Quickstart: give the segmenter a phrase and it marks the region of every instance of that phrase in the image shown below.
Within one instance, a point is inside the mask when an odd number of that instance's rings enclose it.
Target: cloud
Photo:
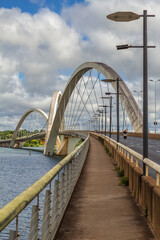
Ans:
[[[11,114],[20,115],[29,108],[34,107],[37,103],[37,107],[46,108],[46,98],[50,100],[54,90],[57,90],[58,70],[64,68],[71,68],[74,61],[75,65],[75,55],[80,55],[80,51],[78,34],[76,32],[66,25],[65,21],[58,15],[48,9],[43,9],[38,13],[33,16],[27,13],[23,13],[18,9],[14,8],[10,10],[0,8],[0,28],[2,32],[0,39],[1,48],[0,55],[0,70],[1,74],[0,89],[0,96],[3,104],[1,106],[0,112],[7,116]],[[50,101],[48,101],[47,111],[49,109]],[[21,72],[23,73],[23,77],[19,77]]]
[[[22,13],[20,9],[16,8],[8,9],[0,8],[0,27],[1,31],[0,38],[0,97],[2,103],[0,109],[1,121],[8,116],[12,116],[12,119],[18,119],[29,108],[38,107],[48,111],[52,94],[54,90],[63,90],[70,76],[64,72],[72,72],[82,63],[88,61],[99,61],[107,64],[117,71],[130,87],[131,90],[138,88],[142,88],[142,67],[143,57],[141,49],[131,49],[124,51],[117,51],[115,45],[129,43],[127,44],[137,45],[142,44],[142,20],[126,23],[117,23],[106,19],[106,15],[117,11],[128,10],[142,14],[144,9],[148,9],[148,14],[155,14],[157,18],[148,18],[148,41],[150,45],[156,45],[156,49],[148,49],[149,75],[154,79],[159,78],[159,57],[160,53],[159,42],[159,3],[155,0],[151,1],[147,0],[137,1],[132,2],[127,0],[121,1],[115,0],[111,1],[107,0],[87,0],[83,3],[77,3],[69,7],[64,6],[60,16],[47,8],[41,8],[36,14]],[[30,0],[32,3],[45,5],[45,1]],[[151,96],[154,96],[154,88],[150,88]],[[157,105],[159,97],[157,95]],[[6,125],[10,123],[6,121]]]

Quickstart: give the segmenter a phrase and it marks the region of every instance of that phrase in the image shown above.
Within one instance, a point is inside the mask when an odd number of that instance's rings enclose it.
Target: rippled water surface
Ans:
[[[55,165],[57,164],[60,159],[59,157],[53,156],[55,157],[44,156],[41,152],[31,151],[31,154],[29,154],[29,150],[14,149],[8,148],[0,148],[0,208],[2,207],[11,200],[31,185],[46,173]]]

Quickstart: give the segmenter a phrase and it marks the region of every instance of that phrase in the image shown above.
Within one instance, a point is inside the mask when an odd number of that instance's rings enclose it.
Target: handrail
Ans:
[[[143,155],[140,154],[133,150],[128,147],[127,147],[124,145],[120,143],[117,143],[117,145],[121,147],[126,151],[130,153],[132,155],[133,155],[140,160],[143,161]]]
[[[160,174],[160,165],[147,158],[146,157],[143,161],[143,162],[154,170],[158,173]]]
[[[73,151],[61,161],[54,167],[42,177],[32,185],[23,192],[17,196],[17,197],[12,200],[2,208],[0,210],[0,231],[2,231],[22,210],[39,194],[52,180],[60,171],[65,165],[72,161],[72,159],[86,143],[89,137],[89,134],[86,134],[87,136],[84,142],[80,145]]]
[[[127,147],[124,145],[111,138],[110,138],[107,136],[100,135],[104,138],[103,139],[107,138],[110,142],[112,142],[120,147],[121,147],[126,151],[133,155],[140,160],[143,161],[143,155],[140,154],[133,150],[128,147]]]
[[[148,167],[149,167],[155,171],[156,173],[156,186],[159,186],[160,184],[159,182],[160,178],[160,165],[157,164],[151,160],[147,158],[143,159],[143,155],[138,153],[130,148],[120,143],[115,141],[114,139],[110,138],[107,136],[105,136],[101,134],[94,133],[94,135],[102,137],[103,139],[107,139],[108,142],[114,144],[116,145],[114,146],[118,146],[117,150],[118,149],[119,151],[119,146],[121,149],[122,147],[123,151],[127,151],[125,152],[128,153],[128,159],[129,157],[129,153],[131,156],[131,162],[133,162],[133,155],[136,159],[136,167],[138,167],[138,160],[142,161],[141,162],[146,164],[146,176],[150,175],[148,173]],[[122,153],[124,154],[124,152]]]

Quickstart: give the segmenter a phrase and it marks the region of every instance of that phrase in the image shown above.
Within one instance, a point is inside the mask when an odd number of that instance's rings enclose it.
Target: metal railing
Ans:
[[[8,240],[17,239],[24,239],[35,240],[40,239],[45,240],[49,240],[53,239],[56,233],[70,199],[73,191],[82,169],[88,151],[89,145],[89,134],[82,135],[86,137],[83,143],[79,146],[70,154],[61,161],[47,173],[41,178],[31,186],[7,204],[0,210],[0,231],[6,231],[7,225],[12,224],[13,220],[15,221],[14,230],[10,230],[9,233],[5,233],[3,239],[10,239]],[[20,225],[23,221],[20,220],[20,216],[28,206],[30,210],[31,222],[28,218],[28,214],[24,213],[24,218],[27,218],[28,222],[25,226],[20,227]],[[43,206],[41,207],[43,201],[44,195],[42,193],[45,188],[45,198]],[[33,205],[31,211],[31,202],[36,204]],[[42,212],[42,208],[43,210],[43,215]]]

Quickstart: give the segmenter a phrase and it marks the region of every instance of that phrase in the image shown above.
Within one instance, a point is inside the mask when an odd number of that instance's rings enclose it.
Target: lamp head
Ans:
[[[127,44],[122,44],[124,45],[119,45],[115,46],[117,47],[117,50],[121,50],[130,48],[131,46]]]
[[[116,12],[111,14],[110,13],[107,17],[108,19],[118,22],[127,22],[139,19],[140,17],[141,16],[137,14],[132,12]]]

